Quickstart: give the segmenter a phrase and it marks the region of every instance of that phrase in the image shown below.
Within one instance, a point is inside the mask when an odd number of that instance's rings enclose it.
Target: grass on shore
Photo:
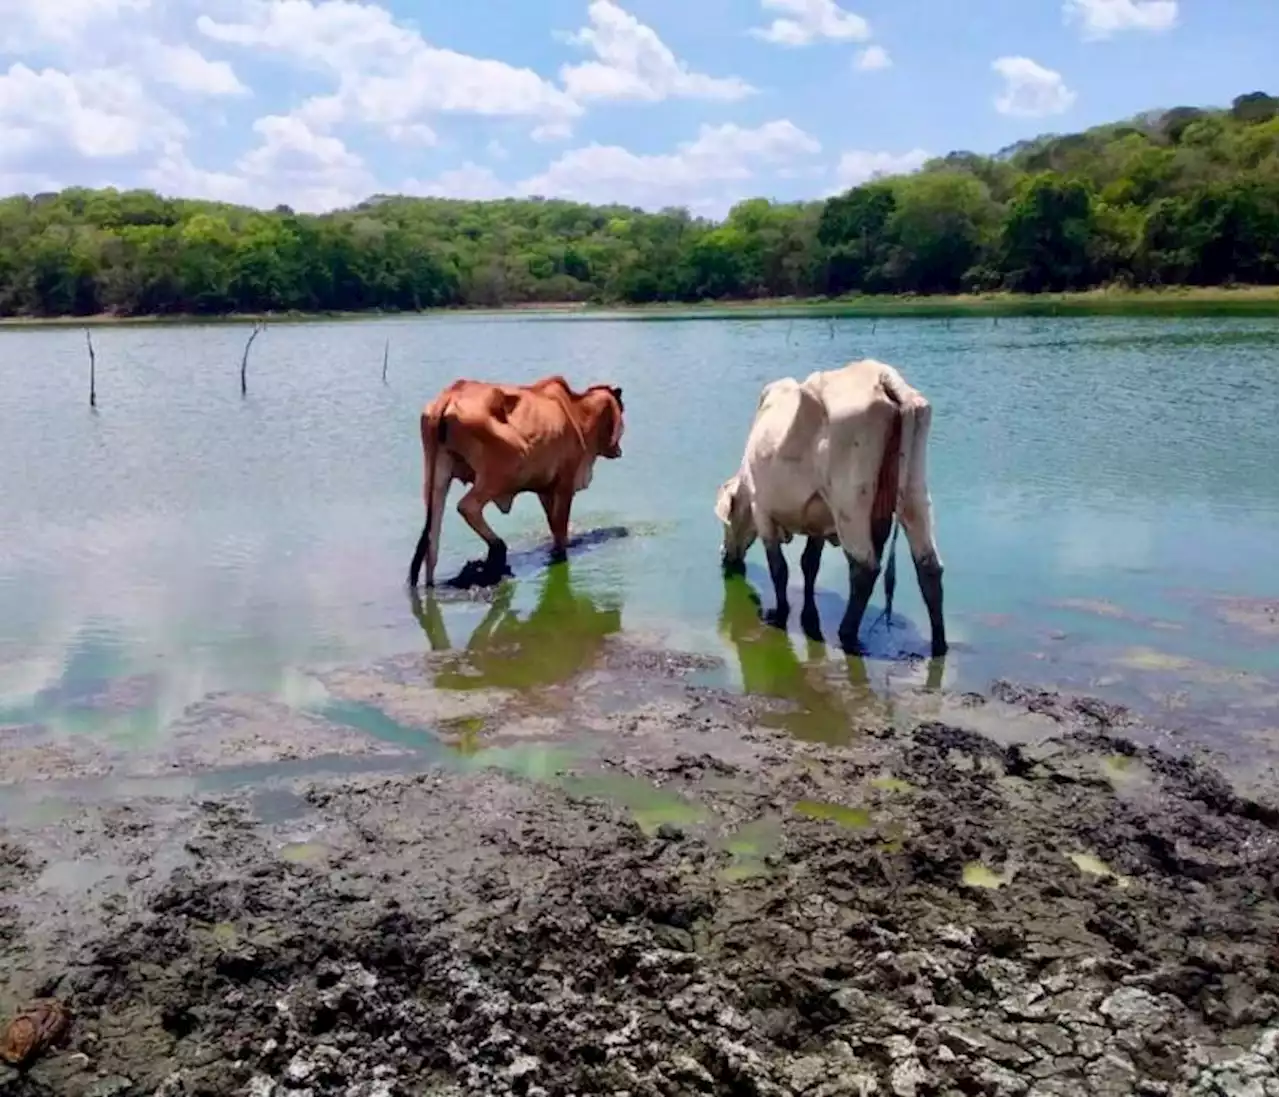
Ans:
[[[765,319],[775,317],[953,317],[1134,315],[1276,315],[1280,304],[1280,287],[1273,286],[1187,287],[1128,289],[1106,288],[1069,293],[1019,294],[1004,292],[956,295],[861,295],[839,298],[786,298],[653,304],[521,303],[496,307],[467,306],[425,310],[420,314],[376,311],[292,312],[264,314],[112,316],[0,317],[0,327],[17,327],[246,322],[263,319],[278,323],[386,318],[439,314],[597,317],[664,320],[734,318]]]

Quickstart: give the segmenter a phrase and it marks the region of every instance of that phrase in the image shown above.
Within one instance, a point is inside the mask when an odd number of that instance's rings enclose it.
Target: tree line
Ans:
[[[718,223],[673,207],[655,212],[537,198],[483,201],[376,196],[350,209],[315,216],[160,196],[147,190],[79,189],[0,200],[0,316],[223,314],[234,312],[388,310],[579,301],[636,303],[893,293],[1029,292],[1078,290],[1098,286],[1273,284],[1277,281],[1277,98],[1258,91],[1236,98],[1229,109],[1174,108],[1065,136],[1051,135],[1016,144],[992,156],[953,151],[911,174],[874,180],[822,201],[780,203],[761,198],[740,202]]]

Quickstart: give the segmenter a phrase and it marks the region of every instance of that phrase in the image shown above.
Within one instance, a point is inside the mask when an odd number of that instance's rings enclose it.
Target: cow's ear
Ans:
[[[622,387],[618,386],[611,386],[610,391],[617,402],[620,410],[624,410]]]
[[[715,507],[716,516],[724,524],[729,524],[735,499],[739,488],[739,477],[736,475],[722,483],[718,490]]]

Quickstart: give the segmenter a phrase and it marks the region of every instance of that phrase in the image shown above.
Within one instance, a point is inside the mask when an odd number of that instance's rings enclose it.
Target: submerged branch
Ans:
[[[96,409],[96,357],[90,332],[86,327],[85,336],[90,368],[89,375],[90,386],[89,397],[90,407]]]
[[[255,322],[246,343],[243,354],[240,372],[240,384],[242,397],[247,394],[247,367],[250,350],[254,341],[260,332],[265,330],[266,325],[265,321]]]

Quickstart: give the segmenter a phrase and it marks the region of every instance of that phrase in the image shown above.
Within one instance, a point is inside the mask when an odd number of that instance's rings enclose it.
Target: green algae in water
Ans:
[[[962,869],[962,882],[965,887],[993,890],[998,889],[1009,882],[1009,874],[1000,874],[979,862],[969,862]]]
[[[525,777],[532,780],[553,782],[558,780],[574,761],[576,756],[574,751],[566,747],[535,743],[524,743],[515,745],[483,748],[470,755],[463,755],[464,769],[491,768]]]
[[[652,836],[663,824],[684,825],[693,825],[705,820],[705,813],[700,807],[678,797],[638,808],[631,808],[633,819],[644,833]]]
[[[618,803],[627,808],[635,822],[645,834],[653,835],[664,823],[679,826],[699,824],[707,818],[707,811],[700,805],[674,793],[659,788],[643,780],[615,774],[595,774],[587,776],[567,778],[562,781],[563,787],[571,793],[584,796],[593,796]]]
[[[910,782],[892,775],[881,775],[870,779],[869,784],[873,787],[882,791],[901,794],[909,793],[916,790],[916,786]]]
[[[850,807],[832,802],[823,801],[801,800],[794,805],[794,812],[809,818],[830,821],[851,829],[865,829],[872,825],[872,817],[866,809]]]
[[[328,848],[321,842],[287,842],[279,851],[279,856],[284,860],[291,863],[302,864],[313,863],[324,859],[328,854]]]
[[[1118,887],[1128,887],[1130,882],[1129,878],[1116,872],[1097,856],[1089,853],[1079,852],[1066,855],[1081,873],[1096,877],[1113,879]]]
[[[238,932],[234,924],[227,922],[219,922],[212,925],[211,935],[216,943],[227,948],[233,947],[238,941]]]
[[[721,877],[730,882],[740,882],[773,874],[775,870],[767,863],[766,858],[778,850],[781,845],[782,835],[780,821],[776,819],[758,819],[745,824],[722,840],[721,846],[730,855],[730,864],[721,870]]]
[[[477,715],[470,715],[441,721],[439,725],[441,732],[454,737],[451,747],[461,755],[468,756],[474,755],[481,750],[480,736],[485,724],[485,717]]]
[[[1123,754],[1111,754],[1102,757],[1101,764],[1105,777],[1114,783],[1127,783],[1143,779],[1147,775],[1147,770],[1138,759],[1132,756]]]
[[[1118,660],[1121,665],[1131,669],[1157,672],[1186,671],[1195,666],[1194,661],[1184,657],[1144,647],[1133,647],[1125,651]]]
[[[739,883],[771,875],[773,870],[762,861],[735,861],[721,870],[721,877],[729,883]]]

